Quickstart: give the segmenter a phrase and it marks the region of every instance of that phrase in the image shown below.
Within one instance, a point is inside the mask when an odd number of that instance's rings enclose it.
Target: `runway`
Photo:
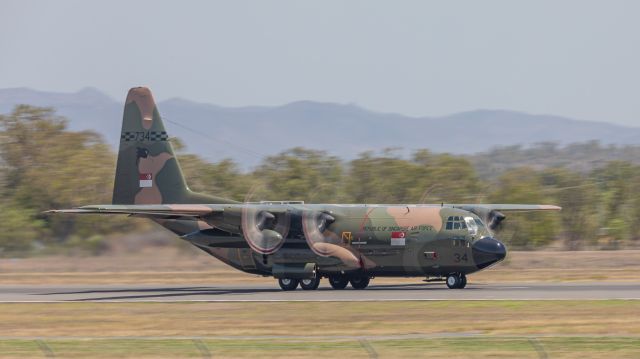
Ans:
[[[179,286],[157,285],[153,286],[121,285],[53,285],[49,286],[33,285],[0,285],[0,303],[23,302],[183,302],[187,301],[234,302],[307,301],[409,301],[450,300],[590,300],[619,299],[640,300],[640,282],[525,283],[494,284],[488,283],[469,283],[465,289],[450,290],[443,283],[387,284],[376,285],[374,280],[366,290],[355,290],[348,288],[344,290],[333,290],[325,283],[316,291],[304,291],[300,289],[290,292],[284,292],[276,285],[243,285]]]

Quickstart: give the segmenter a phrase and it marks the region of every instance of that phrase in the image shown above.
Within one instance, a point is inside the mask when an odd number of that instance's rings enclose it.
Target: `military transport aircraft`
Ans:
[[[186,183],[150,90],[144,86],[130,89],[125,103],[112,204],[84,206],[80,208],[49,211],[53,213],[95,214],[120,214],[151,219],[202,250],[235,268],[249,273],[276,277],[282,290],[294,290],[299,286],[305,290],[318,289],[321,278],[326,277],[333,289],[343,289],[350,283],[353,289],[366,289],[371,278],[378,276],[420,276],[445,281],[449,288],[464,288],[467,282],[466,275],[483,269],[504,259],[507,251],[503,243],[494,238],[491,231],[506,217],[502,212],[560,210],[558,206],[544,205],[500,204],[377,205],[369,204],[309,204],[299,201],[240,202],[192,192]]]

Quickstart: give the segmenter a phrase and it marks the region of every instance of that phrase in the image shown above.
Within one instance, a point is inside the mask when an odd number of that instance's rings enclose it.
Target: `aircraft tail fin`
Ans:
[[[189,204],[212,203],[230,203],[235,201],[195,193],[190,190],[187,185],[154,100],[150,89],[143,87],[136,87],[129,90],[125,103],[112,202],[114,204]]]

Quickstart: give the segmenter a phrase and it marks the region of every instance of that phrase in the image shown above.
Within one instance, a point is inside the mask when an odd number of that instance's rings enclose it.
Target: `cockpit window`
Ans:
[[[465,222],[467,225],[468,226],[469,234],[474,235],[476,235],[478,231],[478,226],[475,221],[473,217],[464,217]]]
[[[454,216],[450,216],[447,218],[446,227],[445,225],[446,230],[454,230],[467,229],[471,235],[476,235],[479,227],[482,227],[482,222],[479,220],[472,217]]]
[[[468,226],[464,219],[464,217],[460,216],[449,216],[447,219],[446,226],[446,230],[452,230],[467,229]]]

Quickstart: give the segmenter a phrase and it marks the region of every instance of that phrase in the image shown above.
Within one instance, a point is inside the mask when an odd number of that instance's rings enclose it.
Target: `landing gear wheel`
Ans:
[[[350,279],[351,286],[355,289],[364,289],[369,285],[370,279],[368,276],[357,276],[359,277],[354,277]]]
[[[460,275],[461,279],[461,283],[459,287],[459,289],[462,289],[466,287],[467,281],[466,275],[462,274]]]
[[[318,287],[320,283],[320,279],[322,279],[318,276],[314,277],[316,278],[306,279],[302,279],[300,282],[300,287],[304,290],[316,290]]]
[[[463,288],[466,283],[466,276],[457,273],[453,273],[453,274],[448,275],[446,281],[447,287],[450,289],[459,289]]]
[[[291,291],[296,289],[299,283],[299,280],[295,279],[287,278],[281,278],[277,280],[282,290],[287,291]]]
[[[329,277],[329,282],[332,288],[338,290],[346,289],[345,288],[349,282],[349,280],[344,276],[333,276]]]

